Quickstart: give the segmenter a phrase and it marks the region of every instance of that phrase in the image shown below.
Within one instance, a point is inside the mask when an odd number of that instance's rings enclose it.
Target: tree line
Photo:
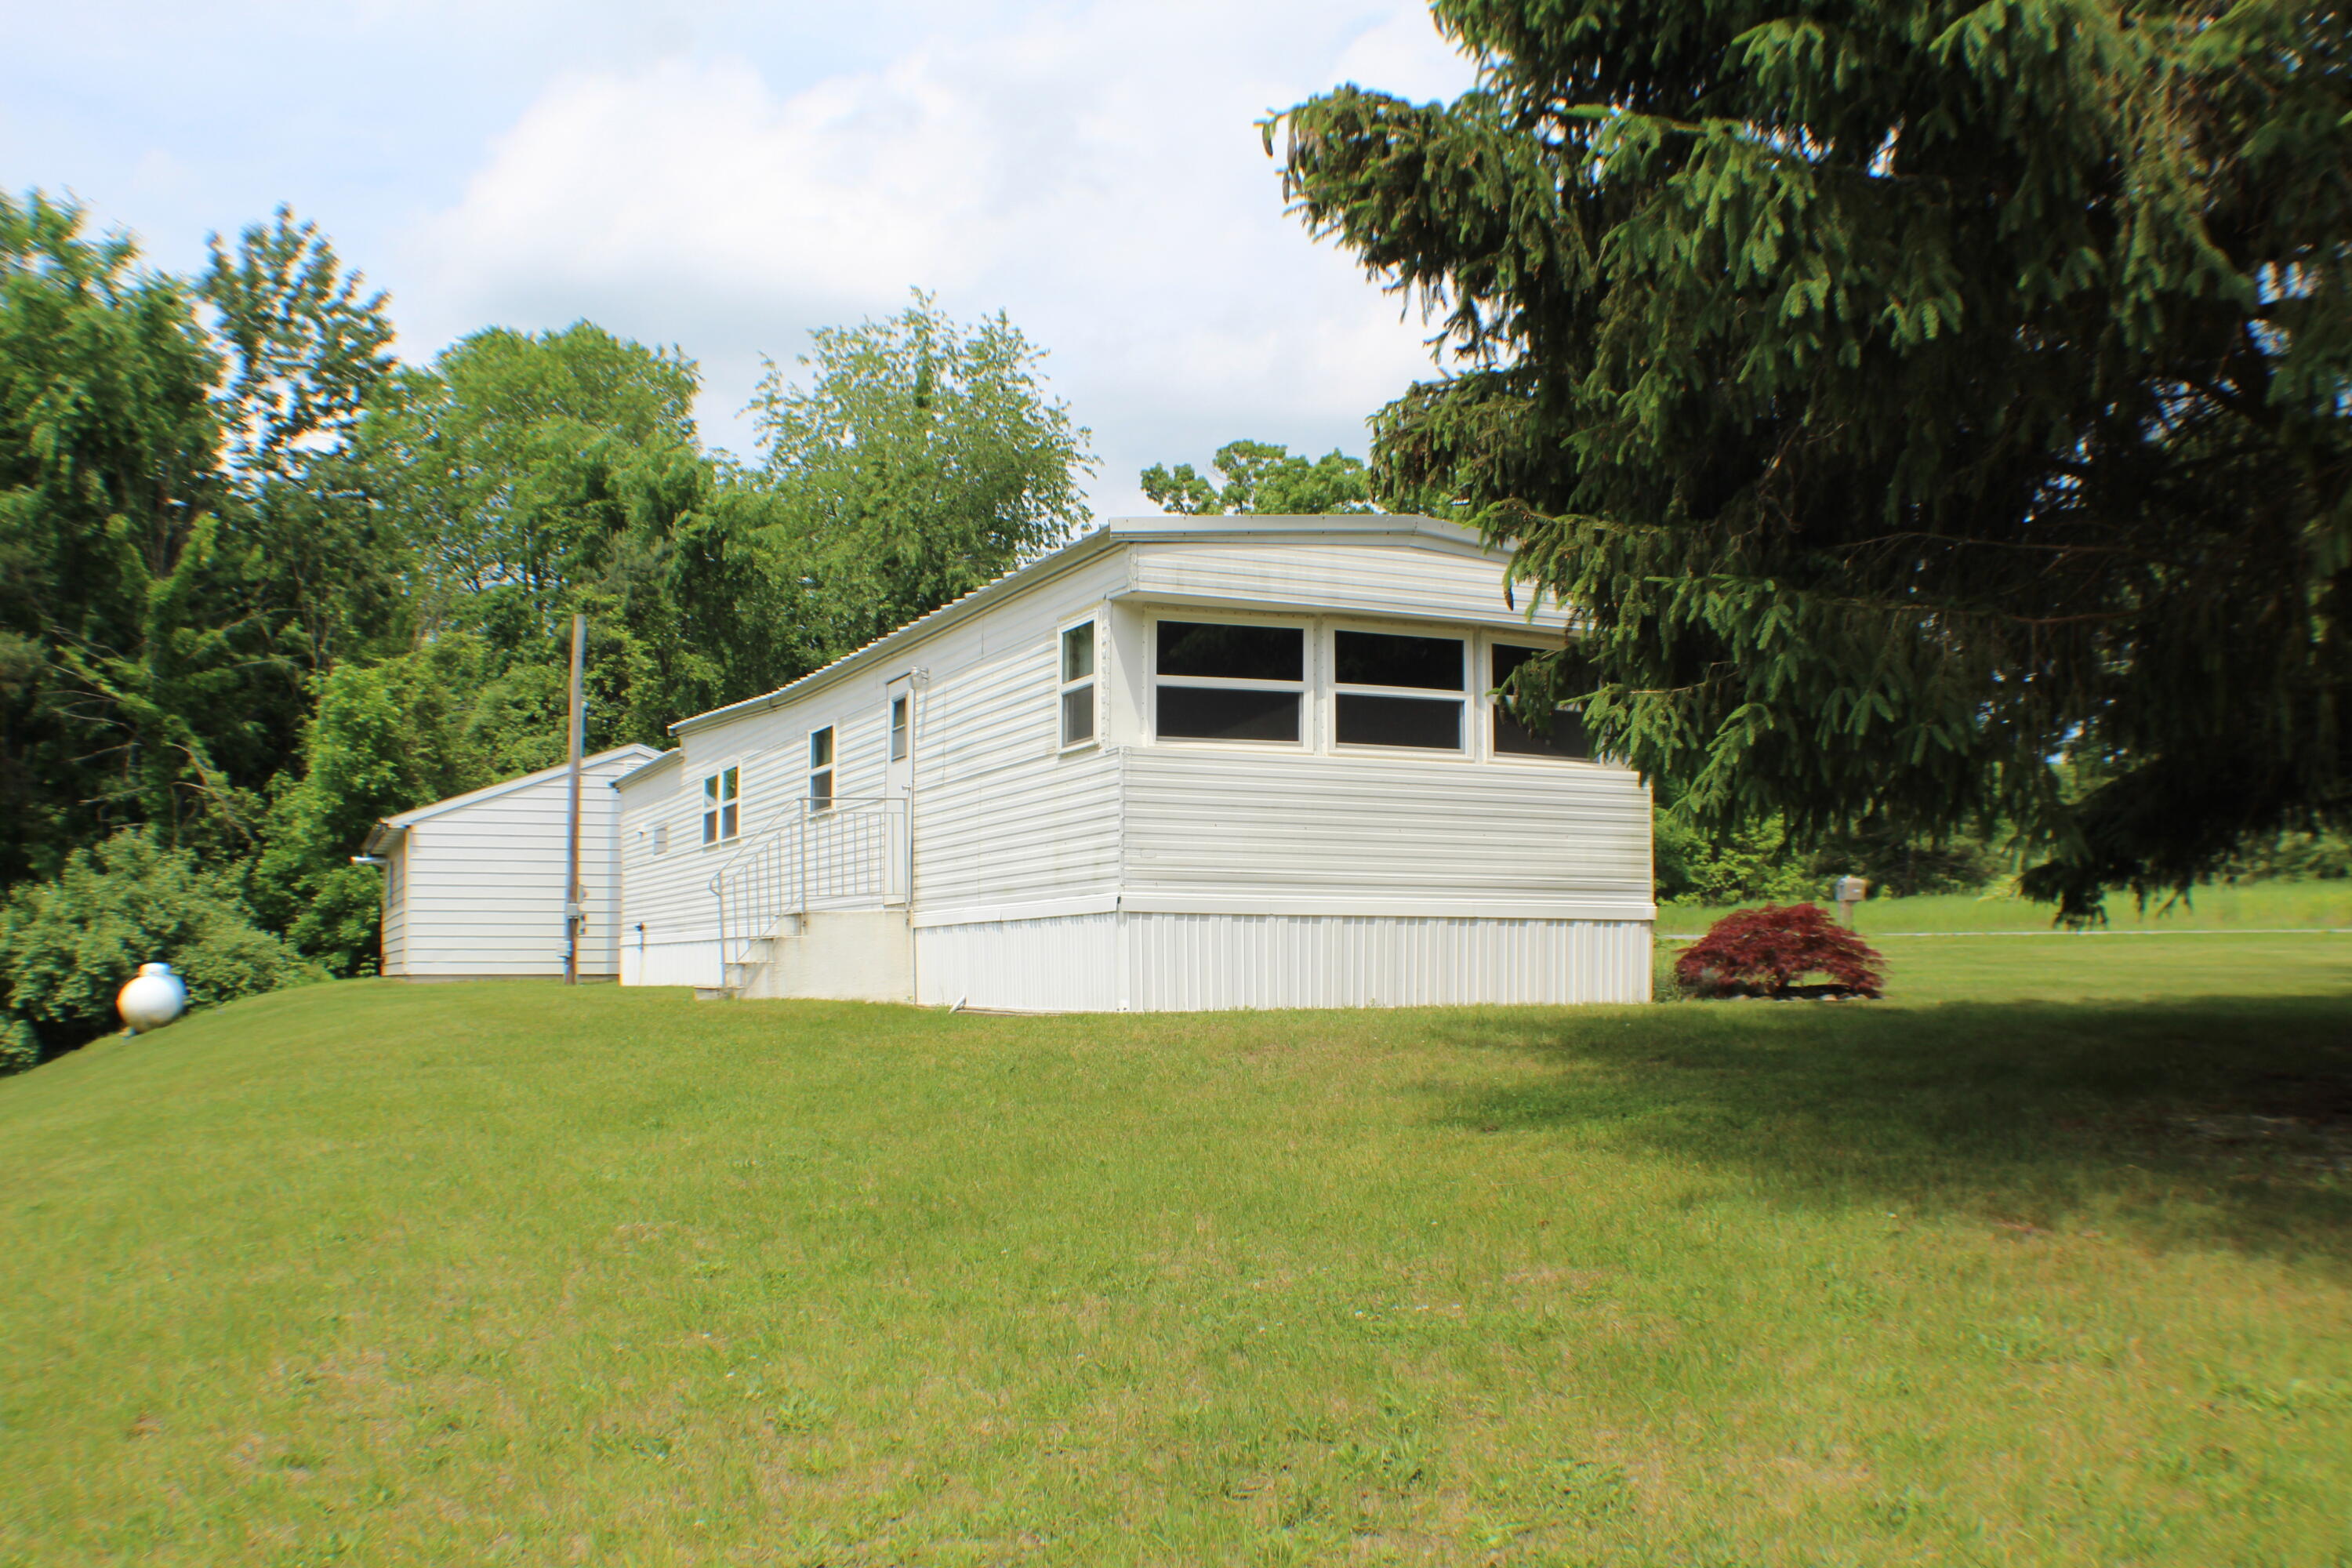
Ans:
[[[819,331],[794,365],[770,363],[751,403],[760,452],[743,462],[703,445],[693,415],[700,374],[680,352],[625,341],[585,321],[551,333],[485,329],[418,364],[398,360],[389,308],[315,226],[287,211],[211,245],[206,266],[184,277],[147,267],[129,236],[94,234],[73,203],[0,194],[0,887],[16,889],[0,921],[0,1057],[54,1047],[105,1025],[104,1003],[71,973],[166,935],[139,922],[173,920],[179,947],[228,952],[220,984],[235,990],[292,966],[348,974],[373,965],[380,888],[349,856],[375,818],[561,760],[568,622],[587,613],[588,744],[664,743],[672,720],[784,684],[1055,544],[1082,520],[1089,436],[1044,383],[1042,351],[1002,315],[962,324],[919,293],[897,316]]]

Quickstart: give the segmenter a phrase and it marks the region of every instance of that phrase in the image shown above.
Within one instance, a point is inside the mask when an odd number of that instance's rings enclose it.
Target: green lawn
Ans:
[[[2178,931],[2239,931],[2267,929],[2352,929],[2352,879],[2253,882],[2198,888],[2186,902],[2153,899],[2144,910],[2128,895],[2111,896],[2106,904],[2107,924],[2090,934],[2093,940],[2112,940],[2120,933]],[[1866,936],[1901,932],[2018,931],[2073,936],[2053,930],[2053,907],[2015,898],[1961,894],[1865,900],[1858,910],[1857,928]],[[1662,933],[1699,933],[1732,907],[1671,904],[1661,909],[1658,928]]]
[[[1895,941],[1888,1002],[1036,1019],[826,1005],[693,1003],[674,993],[352,983],[265,997],[0,1081],[0,1563],[1268,1563],[2338,1565],[2352,1562],[2352,937]]]

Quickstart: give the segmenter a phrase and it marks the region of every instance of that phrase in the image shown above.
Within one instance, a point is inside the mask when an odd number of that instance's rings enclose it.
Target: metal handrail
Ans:
[[[717,870],[709,883],[718,911],[721,986],[731,965],[749,961],[753,943],[772,937],[789,917],[805,914],[814,903],[876,900],[886,903],[904,886],[906,800],[902,797],[803,797],[787,803],[776,817]]]

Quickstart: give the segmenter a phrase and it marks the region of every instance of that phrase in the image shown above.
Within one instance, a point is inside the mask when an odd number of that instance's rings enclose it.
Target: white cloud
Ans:
[[[631,336],[679,343],[706,363],[710,435],[741,443],[745,431],[728,418],[748,395],[761,351],[789,360],[810,328],[898,310],[911,285],[937,289],[945,307],[966,318],[1000,308],[1052,353],[1052,382],[1095,432],[1105,462],[1095,493],[1107,510],[1136,510],[1135,470],[1150,460],[1204,459],[1216,443],[1244,436],[1362,450],[1362,419],[1429,367],[1422,331],[1333,247],[1314,245],[1283,211],[1276,170],[1260,147],[1256,117],[1346,79],[1426,98],[1458,90],[1468,79],[1413,0],[1292,5],[1277,15],[1231,0],[1174,7],[1105,0],[1006,19],[977,37],[917,30],[887,64],[818,79],[741,54],[679,56],[556,79],[496,142],[456,204],[417,227],[403,322],[430,341],[488,321],[549,327],[585,314]]]

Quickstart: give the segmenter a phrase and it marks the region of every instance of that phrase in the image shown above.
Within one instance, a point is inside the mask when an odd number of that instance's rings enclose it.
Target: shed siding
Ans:
[[[406,955],[407,841],[404,834],[390,847],[385,857],[387,863],[382,874],[384,879],[379,973],[395,975],[404,973]]]
[[[400,846],[405,859],[401,973],[415,978],[562,974],[569,779],[560,774],[424,818],[411,825]],[[587,922],[579,967],[583,976],[604,978],[617,973],[619,901],[615,805],[608,781],[644,760],[634,753],[583,769],[582,866]]]

